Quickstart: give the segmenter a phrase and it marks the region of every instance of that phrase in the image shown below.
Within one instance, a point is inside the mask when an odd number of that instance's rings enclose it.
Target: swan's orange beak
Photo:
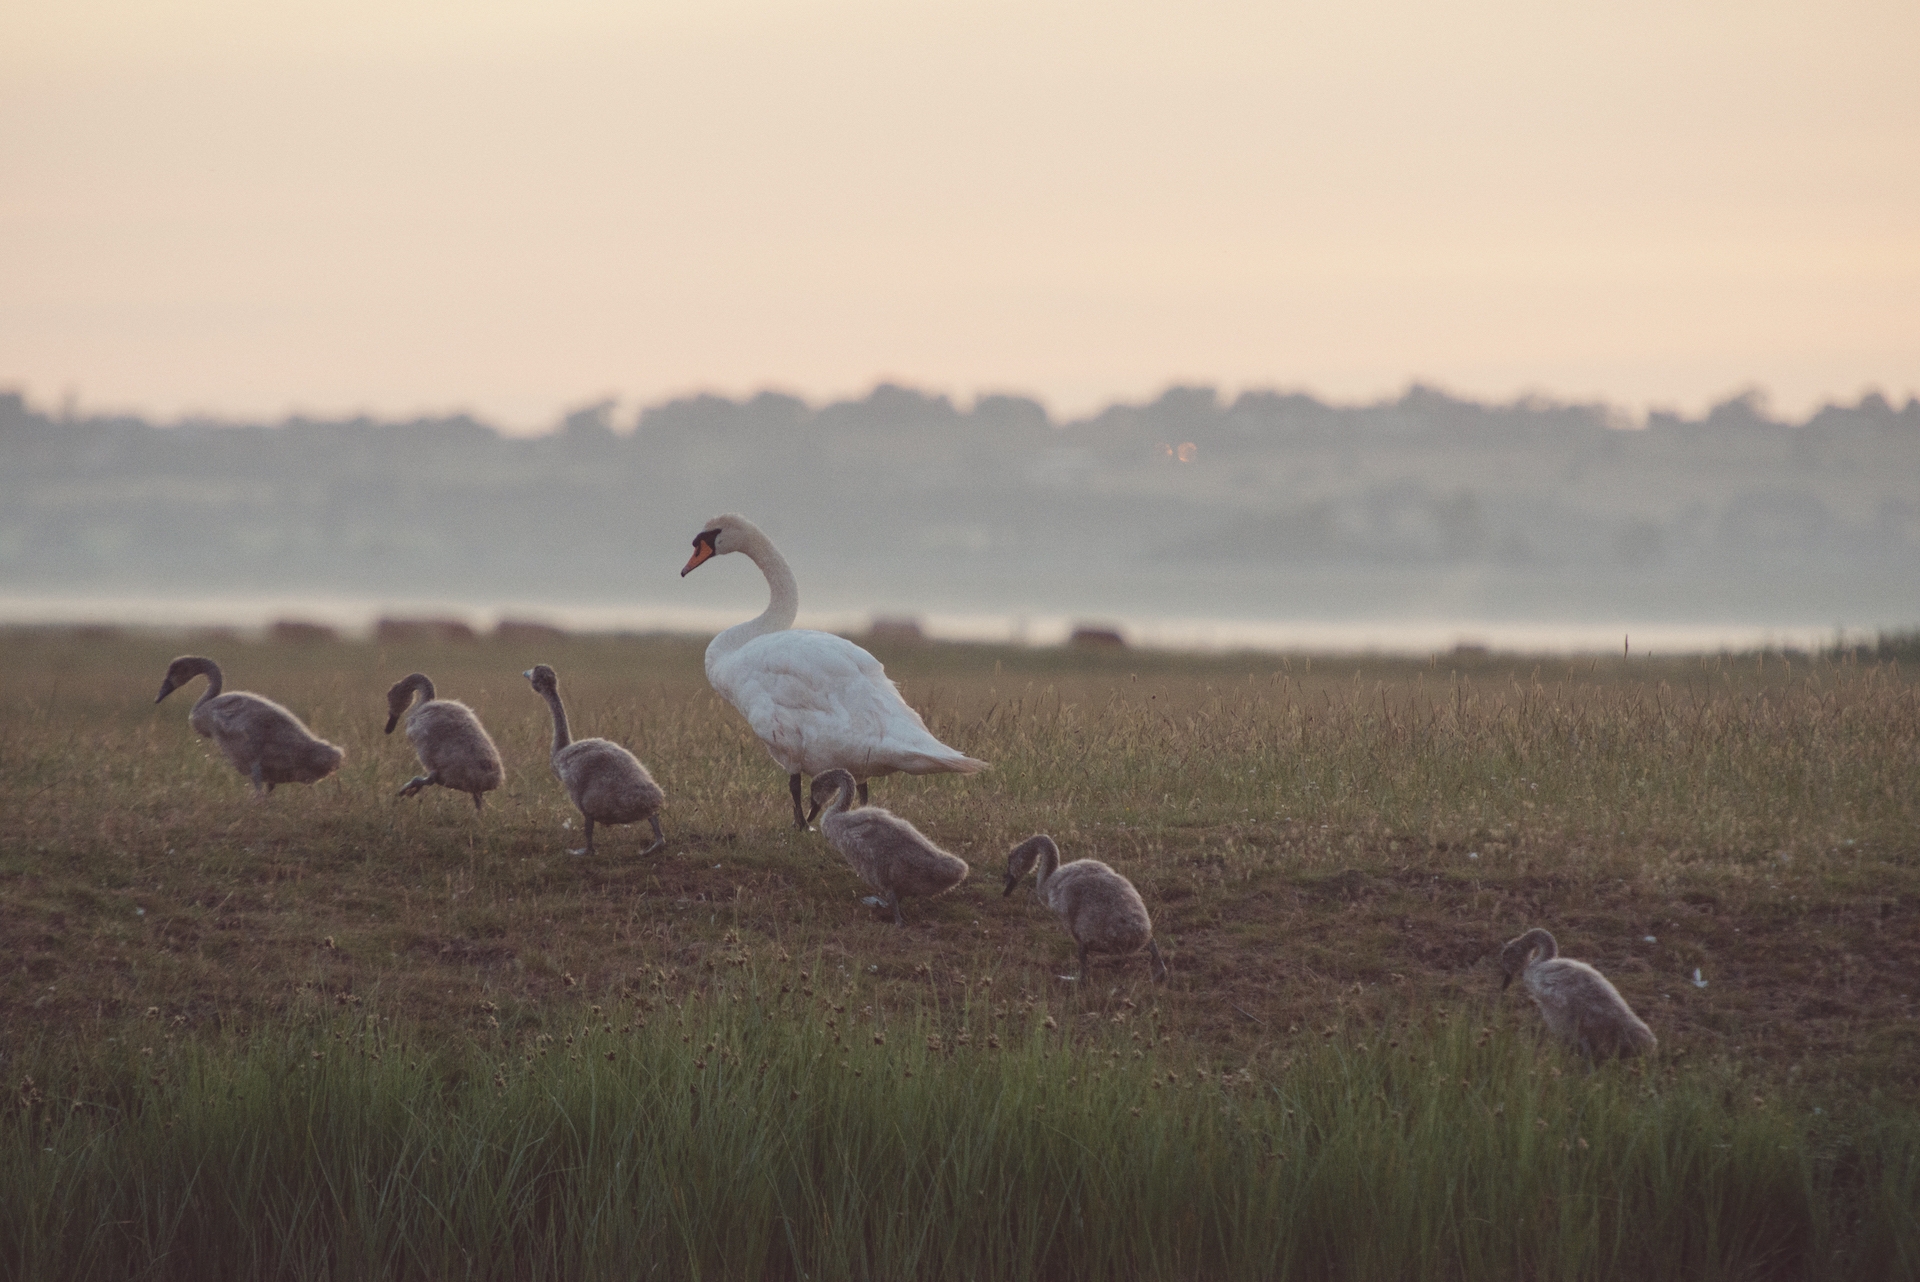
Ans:
[[[704,531],[693,540],[694,553],[681,571],[681,578],[716,555],[715,542],[719,531]]]

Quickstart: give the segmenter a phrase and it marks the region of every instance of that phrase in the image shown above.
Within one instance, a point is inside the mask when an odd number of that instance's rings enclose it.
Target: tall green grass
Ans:
[[[21,1278],[1597,1278],[1911,1277],[1920,1259],[1920,1122],[1898,1112],[1846,1127],[1785,1101],[1757,1099],[1732,1067],[1585,1066],[1537,1043],[1529,1029],[1443,1018],[1389,1028],[1297,1029],[1252,1064],[1192,1062],[1159,1038],[1156,1014],[1000,996],[982,985],[902,1020],[870,1005],[861,980],[811,964],[757,973],[748,965],[690,994],[665,975],[617,1003],[556,1013],[556,1024],[420,1043],[375,1013],[316,1013],[245,1033],[170,1040],[156,1021],[77,1059],[72,1048],[25,1053],[0,1136],[0,1270]]]

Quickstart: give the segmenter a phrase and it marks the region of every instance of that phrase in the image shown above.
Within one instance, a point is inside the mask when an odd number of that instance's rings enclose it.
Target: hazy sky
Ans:
[[[1335,399],[1373,399],[1418,377],[1476,397],[1532,392],[1692,410],[1755,383],[1787,414],[1875,386],[1898,400],[1920,388],[1920,3],[1647,0],[1606,4],[1393,0],[1136,3],[647,0],[0,0],[0,383],[85,407],[248,415],[469,409],[526,430],[587,399],[780,387],[812,398],[860,392],[882,377],[948,392],[1024,391],[1066,414],[1182,381],[1299,388]]]

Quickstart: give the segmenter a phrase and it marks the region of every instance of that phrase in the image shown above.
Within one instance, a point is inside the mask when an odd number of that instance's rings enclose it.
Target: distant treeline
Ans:
[[[676,399],[616,424],[610,403],[577,410],[547,436],[515,439],[469,417],[399,422],[290,420],[272,427],[53,415],[0,393],[0,591],[382,592],[488,602],[667,601],[689,539],[707,515],[737,509],[767,528],[797,565],[808,606],[1291,616],[1635,618],[1880,626],[1920,617],[1920,400],[1896,408],[1874,394],[1793,425],[1769,419],[1756,396],[1728,400],[1697,421],[1657,413],[1635,428],[1603,405],[1473,403],[1417,386],[1390,403],[1334,407],[1302,394],[1248,393],[1227,403],[1209,388],[1173,388],[1151,401],[1060,424],[1035,400],[995,395],[962,410],[946,398],[884,384],[863,398],[815,406],[785,395]]]

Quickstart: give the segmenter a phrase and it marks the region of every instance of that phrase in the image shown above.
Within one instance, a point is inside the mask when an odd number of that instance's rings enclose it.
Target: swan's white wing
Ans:
[[[865,778],[900,771],[920,773],[948,770],[971,772],[983,765],[941,743],[927,729],[919,715],[905,703],[875,657],[843,638],[816,631],[784,630],[756,638],[716,663],[709,673],[714,686],[743,716],[786,771],[816,774],[838,766]]]

